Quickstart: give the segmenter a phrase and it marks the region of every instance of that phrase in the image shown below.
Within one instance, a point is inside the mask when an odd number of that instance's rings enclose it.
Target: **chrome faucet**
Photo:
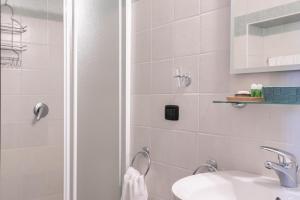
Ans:
[[[271,147],[263,146],[261,146],[261,149],[275,153],[278,155],[278,161],[280,162],[276,163],[271,161],[266,161],[264,166],[268,169],[273,169],[276,173],[278,176],[280,180],[280,185],[284,187],[292,188],[296,188],[298,185],[297,177],[298,175],[298,166],[296,158],[294,155],[286,151]]]

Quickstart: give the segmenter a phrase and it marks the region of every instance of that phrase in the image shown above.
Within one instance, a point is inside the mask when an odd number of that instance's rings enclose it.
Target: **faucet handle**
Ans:
[[[296,157],[292,153],[279,149],[272,147],[264,146],[259,147],[264,150],[272,152],[277,154],[278,156],[279,163],[282,164],[286,165],[293,164],[297,165],[297,161]]]

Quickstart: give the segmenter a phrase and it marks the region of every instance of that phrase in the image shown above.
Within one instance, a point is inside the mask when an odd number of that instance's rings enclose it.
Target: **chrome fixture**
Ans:
[[[191,74],[189,73],[183,73],[179,70],[181,69],[176,69],[175,73],[174,78],[176,78],[178,82],[178,88],[187,87],[191,85],[192,81]]]
[[[244,103],[232,103],[232,106],[235,108],[240,108],[238,109],[244,108],[248,105]]]
[[[200,165],[193,173],[193,175],[196,175],[200,170],[201,169],[206,168],[208,172],[217,172],[218,170],[218,166],[217,161],[213,160],[209,160],[204,164]]]
[[[142,151],[137,152],[133,158],[130,165],[132,168],[134,164],[137,157],[137,156],[142,155],[146,157],[148,161],[148,165],[146,170],[144,174],[144,177],[146,177],[146,175],[147,175],[149,171],[151,166],[151,162],[150,151],[148,147],[144,147],[143,146]]]
[[[283,150],[278,149],[273,147],[261,146],[261,149],[275,153],[278,155],[278,163],[277,163],[270,161],[266,161],[264,166],[268,169],[272,169],[275,171],[278,176],[280,180],[280,185],[284,187],[292,188],[296,188],[298,185],[297,176],[298,170],[298,166],[297,162],[296,157],[292,154]]]
[[[35,106],[33,111],[35,116],[35,120],[38,121],[42,118],[43,118],[48,115],[49,111],[49,109],[47,105],[43,103],[37,103],[36,106]]]

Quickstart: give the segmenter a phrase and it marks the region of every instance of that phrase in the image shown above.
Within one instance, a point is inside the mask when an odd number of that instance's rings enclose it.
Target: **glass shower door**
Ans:
[[[63,0],[1,0],[1,144],[0,177],[0,200],[63,200],[64,154],[64,104],[64,84],[63,79],[64,75],[63,14]]]

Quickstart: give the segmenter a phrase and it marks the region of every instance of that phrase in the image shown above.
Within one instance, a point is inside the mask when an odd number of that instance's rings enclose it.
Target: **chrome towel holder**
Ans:
[[[149,171],[151,166],[151,162],[150,151],[148,147],[144,147],[143,146],[142,151],[137,152],[133,158],[131,162],[130,167],[133,167],[134,164],[136,159],[139,155],[142,155],[147,158],[148,162],[148,164],[147,169],[143,175],[144,175],[145,178],[146,176],[147,175]]]

